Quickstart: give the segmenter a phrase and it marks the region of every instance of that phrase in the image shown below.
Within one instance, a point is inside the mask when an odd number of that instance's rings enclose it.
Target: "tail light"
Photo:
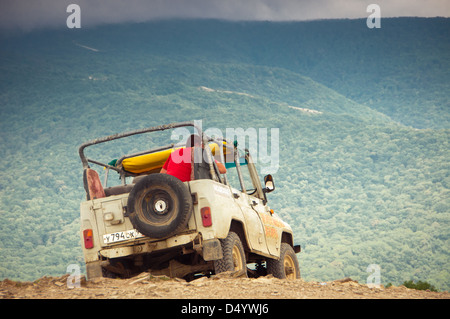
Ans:
[[[202,208],[201,209],[201,213],[202,223],[204,227],[208,227],[212,226],[212,219],[210,207],[204,207]]]
[[[85,249],[90,249],[94,247],[93,238],[93,233],[92,229],[86,229],[83,231],[84,243]]]

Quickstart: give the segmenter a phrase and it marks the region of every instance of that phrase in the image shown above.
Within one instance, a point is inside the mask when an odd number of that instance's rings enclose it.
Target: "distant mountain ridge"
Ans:
[[[284,68],[310,78],[356,101],[376,109],[404,124],[419,128],[449,128],[448,111],[450,107],[447,96],[450,80],[450,56],[450,18],[384,18],[382,29],[368,29],[364,19],[348,20],[326,20],[302,22],[234,22],[211,20],[167,20],[130,25],[124,24],[55,32],[52,41],[45,45],[46,32],[40,32],[29,35],[24,49],[38,42],[45,53],[56,54],[75,49],[68,47],[60,48],[52,53],[52,46],[71,39],[82,53],[83,49],[80,45],[104,52],[128,54],[127,50],[141,50],[150,55],[163,56],[180,61],[199,60],[205,59],[210,62],[242,63]]]

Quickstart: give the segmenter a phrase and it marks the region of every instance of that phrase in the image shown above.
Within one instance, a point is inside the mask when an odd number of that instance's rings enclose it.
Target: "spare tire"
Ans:
[[[135,185],[129,194],[127,206],[127,212],[133,226],[141,233],[152,238],[161,238],[171,236],[179,232],[186,227],[193,210],[192,198],[187,186],[176,177],[166,174],[151,174],[139,180]]]

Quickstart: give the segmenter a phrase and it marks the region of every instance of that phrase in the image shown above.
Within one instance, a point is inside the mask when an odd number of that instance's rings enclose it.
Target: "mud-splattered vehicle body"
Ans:
[[[206,136],[194,122],[181,122],[112,135],[87,142],[80,146],[79,152],[83,167],[83,181],[87,199],[81,203],[81,238],[88,279],[103,276],[127,277],[147,270],[153,274],[192,279],[197,274],[211,274],[227,271],[242,271],[243,275],[255,276],[270,273],[279,278],[300,278],[300,272],[296,255],[301,248],[294,245],[293,233],[289,225],[281,220],[269,207],[266,194],[274,190],[273,176],[265,175],[263,187],[251,157],[247,150],[240,154],[236,143]],[[203,148],[196,147],[194,152],[198,152],[200,160],[193,163],[194,179],[185,183],[170,175],[160,173],[161,168],[172,151],[183,146],[171,144],[124,156],[108,164],[87,157],[85,153],[87,147],[141,134],[146,134],[185,127],[202,137]],[[120,174],[121,184],[107,188],[108,174],[111,170]],[[216,160],[226,164],[227,174],[219,174]],[[104,182],[100,181],[100,174],[92,166],[105,173]],[[231,186],[230,177],[234,174],[236,187]],[[253,264],[253,270],[246,265]]]

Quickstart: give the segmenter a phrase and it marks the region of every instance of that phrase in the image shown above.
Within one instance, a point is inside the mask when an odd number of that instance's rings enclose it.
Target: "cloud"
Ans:
[[[438,16],[450,17],[450,1],[446,0],[301,0],[119,0],[19,0],[0,0],[0,29],[13,29],[30,30],[35,28],[56,27],[66,27],[66,20],[70,13],[66,12],[67,6],[72,3],[78,4],[81,9],[81,19],[82,27],[104,24],[127,22],[142,22],[154,19],[175,18],[208,18],[232,20],[266,20],[273,21],[348,18],[364,18],[368,16],[366,9],[369,4],[374,3],[378,4],[381,8],[382,17],[411,16],[433,17]]]

